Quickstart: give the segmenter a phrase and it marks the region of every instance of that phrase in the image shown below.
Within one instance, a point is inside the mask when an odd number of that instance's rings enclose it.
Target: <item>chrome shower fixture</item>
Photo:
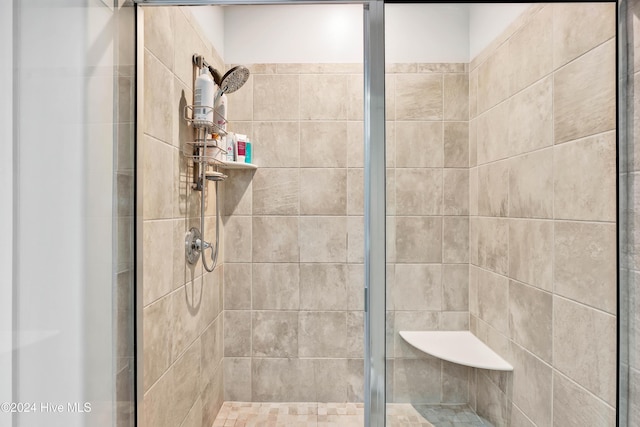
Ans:
[[[200,206],[200,229],[193,227],[185,234],[185,256],[188,263],[195,264],[202,254],[203,267],[211,273],[216,267],[219,250],[219,240],[220,218],[218,183],[225,180],[227,176],[220,172],[206,172],[208,162],[204,154],[207,149],[207,136],[213,129],[226,135],[226,129],[218,128],[214,123],[205,121],[198,123],[194,120],[193,125],[197,132],[196,143],[200,144],[198,154],[194,154],[194,163],[199,169],[194,168],[194,175],[199,177],[193,189],[201,191]],[[232,93],[241,88],[247,81],[250,75],[249,70],[243,66],[234,66],[221,77],[218,71],[206,62],[203,56],[195,54],[192,58],[194,65],[199,69],[206,67],[212,74],[214,83],[219,87],[213,98],[213,106],[223,94]],[[206,241],[204,236],[205,224],[205,201],[206,181],[213,181],[215,186],[216,219],[215,246]],[[206,249],[211,249],[211,258],[212,264],[208,266],[204,253]]]
[[[229,94],[234,92],[241,88],[247,81],[250,75],[250,71],[244,66],[235,66],[225,73],[225,75],[217,83],[219,87],[220,95],[223,93],[225,94]]]

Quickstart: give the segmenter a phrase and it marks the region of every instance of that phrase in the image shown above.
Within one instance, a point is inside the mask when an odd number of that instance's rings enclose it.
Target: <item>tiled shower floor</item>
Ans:
[[[364,427],[364,404],[360,403],[263,403],[225,402],[212,427]],[[493,427],[475,414],[467,405],[431,405],[387,404],[387,427]]]

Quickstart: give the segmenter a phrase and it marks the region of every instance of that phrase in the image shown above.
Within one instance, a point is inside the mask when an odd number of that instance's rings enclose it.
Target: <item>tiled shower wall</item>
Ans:
[[[615,424],[616,382],[616,130],[615,90],[616,78],[615,4],[555,4],[533,6],[470,65],[470,292],[471,330],[514,365],[514,374],[501,375],[479,369],[473,379],[475,392],[472,398],[479,413],[498,426],[589,426]]]
[[[207,273],[200,262],[193,267],[185,262],[184,245],[185,232],[192,226],[199,227],[200,193],[192,190],[192,162],[181,155],[185,142],[194,138],[182,117],[184,104],[192,104],[193,73],[192,54],[199,53],[218,69],[223,69],[223,64],[214,49],[202,34],[186,8],[151,7],[140,9],[144,16],[144,32],[143,69],[143,116],[140,127],[143,134],[138,140],[139,169],[142,183],[142,228],[139,238],[142,245],[143,352],[144,372],[142,387],[144,391],[144,420],[147,427],[211,426],[223,400],[222,363],[222,264],[212,273]],[[213,241],[215,233],[215,185],[209,182],[207,190],[205,239]]]
[[[224,306],[225,328],[225,400],[264,401],[362,401],[363,397],[363,93],[362,64],[260,64],[250,66],[252,75],[246,86],[230,96],[229,117],[232,130],[249,135],[254,145],[254,162],[260,167],[254,172],[233,172],[225,183],[225,285]],[[407,346],[396,333],[401,329],[468,329],[468,76],[466,64],[398,64],[390,66],[387,81],[387,126],[389,281],[388,312],[389,402],[467,402],[469,369],[424,356]]]

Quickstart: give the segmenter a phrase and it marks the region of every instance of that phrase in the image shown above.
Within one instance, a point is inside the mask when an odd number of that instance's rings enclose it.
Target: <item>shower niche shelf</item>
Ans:
[[[258,166],[254,164],[250,163],[239,162],[233,161],[222,161],[217,163],[220,168],[226,169],[249,170],[254,170],[258,168]]]
[[[399,333],[404,340],[417,349],[423,352],[447,361],[467,366],[484,369],[504,371],[513,371],[513,366],[506,361],[478,338],[469,331],[400,331]]]

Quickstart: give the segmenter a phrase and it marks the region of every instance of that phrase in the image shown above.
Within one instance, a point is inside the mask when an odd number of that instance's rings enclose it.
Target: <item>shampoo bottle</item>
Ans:
[[[226,94],[222,94],[216,103],[215,110],[215,118],[216,124],[220,130],[226,131],[227,127],[227,123],[226,119],[227,115],[227,98]]]
[[[200,68],[200,73],[195,82],[194,109],[194,124],[202,126],[209,126],[213,121],[213,114],[214,83],[207,67]]]

